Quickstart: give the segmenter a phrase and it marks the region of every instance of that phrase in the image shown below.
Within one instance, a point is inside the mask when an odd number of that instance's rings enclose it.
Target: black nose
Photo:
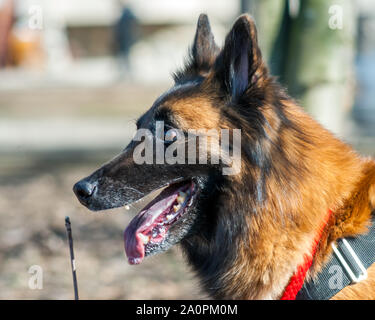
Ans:
[[[81,180],[74,185],[73,190],[75,194],[80,201],[85,204],[87,204],[94,192],[96,187],[92,184],[87,181],[83,180]]]

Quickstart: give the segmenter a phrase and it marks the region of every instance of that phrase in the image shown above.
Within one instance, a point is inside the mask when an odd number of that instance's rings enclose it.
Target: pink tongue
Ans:
[[[140,264],[143,259],[145,254],[144,245],[139,235],[142,232],[151,230],[153,222],[162,214],[171,207],[173,203],[176,199],[178,194],[174,193],[159,200],[159,196],[152,202],[148,205],[133,219],[125,230],[124,235],[124,241],[126,254],[128,258],[128,262],[131,264]]]

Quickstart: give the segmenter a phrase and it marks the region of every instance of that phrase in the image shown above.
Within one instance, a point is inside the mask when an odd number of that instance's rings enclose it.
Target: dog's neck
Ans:
[[[326,226],[318,247],[312,267],[308,273],[308,277],[314,276],[324,264],[331,253],[329,244],[338,238],[365,232],[371,217],[371,211],[375,203],[369,200],[369,188],[375,180],[375,165],[372,161],[359,158],[350,147],[336,139],[305,114],[297,110],[299,119],[305,126],[306,136],[311,138],[303,152],[297,154],[292,138],[285,146],[284,153],[292,154],[296,163],[304,165],[296,168],[290,162],[287,167],[278,154],[273,154],[271,170],[265,178],[252,168],[241,168],[249,174],[235,179],[221,196],[217,205],[219,218],[216,225],[210,226],[216,230],[209,239],[198,235],[183,243],[189,260],[197,272],[206,290],[215,298],[234,299],[279,299],[298,265],[303,263],[304,255],[310,252],[316,233],[330,208],[334,213]],[[253,190],[249,190],[249,182],[263,178],[263,197]]]

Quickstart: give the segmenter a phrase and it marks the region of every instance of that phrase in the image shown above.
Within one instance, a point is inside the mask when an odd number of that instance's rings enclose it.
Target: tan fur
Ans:
[[[242,247],[232,269],[224,277],[228,297],[236,299],[279,299],[297,266],[302,263],[304,254],[310,252],[313,240],[321,223],[330,208],[334,212],[321,240],[313,265],[307,277],[312,277],[320,270],[331,254],[330,243],[341,237],[358,235],[366,231],[375,200],[375,164],[373,160],[362,158],[353,151],[351,147],[339,140],[313,120],[291,101],[282,101],[287,107],[288,117],[294,121],[296,125],[302,127],[307,135],[313,139],[313,143],[303,146],[295,145],[300,143],[290,131],[284,131],[281,138],[288,159],[308,166],[305,176],[299,181],[289,181],[287,177],[270,177],[267,192],[271,196],[264,207],[258,209],[259,215],[249,215],[248,223],[251,247]],[[202,97],[177,101],[169,106],[182,128],[229,128],[230,124],[222,122],[218,109],[207,99]],[[336,299],[348,297],[353,298],[372,297],[375,293],[375,286],[370,286],[375,280],[375,271],[370,271],[369,279],[358,287],[351,287],[336,296]],[[264,108],[266,116],[273,129],[278,126],[278,119],[271,109]],[[238,183],[247,184],[246,180],[241,181],[241,175],[232,178]],[[248,171],[255,170],[243,163],[243,170]],[[272,129],[268,129],[268,135],[273,136]],[[240,201],[235,198],[230,198],[226,201]],[[287,194],[284,201],[280,194]]]
[[[212,103],[206,99],[202,97],[196,97],[198,98],[182,99],[172,102],[169,108],[173,110],[173,113],[180,128],[187,130],[190,129],[218,129],[217,125],[220,123],[220,111],[216,108],[213,107]],[[204,117],[202,111],[202,110],[204,110]],[[223,125],[221,123],[221,128]],[[226,128],[229,126],[225,126]]]
[[[263,128],[267,134],[268,140],[262,141],[261,148],[269,153],[274,151],[276,159],[272,159],[272,171],[267,177],[265,188],[266,200],[262,203],[253,201],[237,190],[245,190],[250,181],[259,181],[262,177],[262,168],[243,160],[241,174],[231,177],[233,190],[228,191],[224,207],[238,208],[239,203],[249,209],[246,220],[249,241],[242,241],[236,259],[229,270],[222,275],[220,297],[231,299],[277,299],[281,297],[285,288],[298,265],[302,263],[304,255],[310,253],[313,241],[329,210],[333,212],[320,240],[312,266],[307,275],[307,280],[315,276],[331,255],[331,243],[341,237],[354,236],[365,233],[370,222],[371,214],[375,207],[375,163],[372,159],[360,157],[351,147],[338,139],[309,116],[287,96],[283,94],[280,102],[286,118],[292,122],[292,126],[280,130],[281,122],[273,97],[278,89],[270,78],[257,43],[257,35],[254,21],[248,14],[239,17],[227,37],[222,51],[228,54],[232,53],[232,45],[239,36],[248,36],[252,44],[251,48],[250,63],[254,72],[250,80],[253,84],[245,95],[249,100],[261,90],[262,102],[258,109],[267,121]],[[220,109],[216,104],[223,104],[219,86],[215,79],[218,71],[213,68],[212,72],[207,74],[198,92],[191,96],[179,97],[165,105],[171,112],[182,129],[197,128],[240,128],[247,141],[256,141],[261,138],[253,130],[251,121],[243,120],[239,109],[225,106]],[[374,282],[375,272],[371,270],[369,279],[359,286],[344,290],[334,298],[350,298],[374,297],[375,287],[370,285]],[[222,116],[223,108],[229,117]],[[236,119],[237,123],[230,123],[231,119]],[[222,65],[228,60],[220,60]],[[246,26],[248,33],[243,30]],[[276,143],[280,149],[275,148]]]

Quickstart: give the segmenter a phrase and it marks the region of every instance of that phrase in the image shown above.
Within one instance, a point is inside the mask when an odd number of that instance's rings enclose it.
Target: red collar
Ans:
[[[312,264],[319,242],[322,236],[323,231],[333,211],[329,210],[328,209],[328,213],[325,218],[313,242],[312,247],[310,253],[304,255],[304,262],[298,266],[296,271],[290,280],[288,285],[285,289],[283,295],[280,300],[295,300],[298,293],[301,289],[303,285],[307,272],[310,268]]]

